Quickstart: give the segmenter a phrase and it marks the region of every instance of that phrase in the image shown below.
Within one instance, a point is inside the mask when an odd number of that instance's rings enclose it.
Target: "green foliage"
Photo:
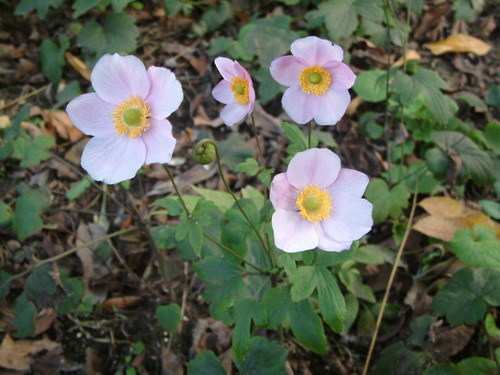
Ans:
[[[500,271],[484,269],[474,269],[464,268],[455,273],[448,283],[440,290],[433,300],[432,308],[441,315],[445,315],[447,320],[453,325],[466,324],[475,324],[484,317],[488,306],[500,306]]]
[[[384,180],[379,178],[375,178],[370,181],[365,194],[367,198],[373,205],[373,217],[376,224],[385,221],[389,216],[393,219],[397,219],[408,205],[408,201],[410,196],[410,193],[406,185],[401,183],[392,188],[390,188]]]
[[[60,6],[63,2],[63,0],[21,0],[18,4],[15,10],[15,15],[25,15],[34,10],[35,10],[40,18],[45,18],[48,12],[49,8],[56,8]]]
[[[401,342],[397,342],[384,349],[381,354],[374,367],[373,372],[374,375],[385,375],[389,374],[400,375],[418,375],[422,374],[422,368],[424,364],[424,358],[423,354],[410,350]]]
[[[74,183],[72,183],[70,189],[65,193],[66,197],[70,200],[74,200],[81,196],[83,194],[89,189],[92,184],[90,179],[87,177],[85,177],[80,180]]]
[[[319,354],[325,354],[328,350],[328,345],[322,322],[318,315],[314,310],[309,300],[304,300],[300,302],[292,304],[290,308],[290,327],[298,342],[308,349]]]
[[[77,42],[81,47],[98,56],[103,54],[116,52],[127,53],[133,52],[137,47],[138,30],[134,22],[134,18],[124,13],[110,13],[104,20],[102,25],[93,20],[86,23],[78,35]]]
[[[65,37],[60,37],[58,45],[50,39],[44,39],[40,48],[40,58],[42,71],[49,79],[53,84],[57,85],[61,79],[62,75],[62,69],[65,64],[64,52],[69,48],[69,39]]]
[[[1,300],[7,296],[9,292],[11,280],[11,275],[7,272],[0,270],[0,300]]]
[[[35,331],[35,319],[37,311],[35,305],[30,301],[28,299],[25,293],[22,293],[16,300],[14,310],[15,317],[13,321],[13,324],[16,330],[15,336],[19,338],[23,338],[28,337],[33,335]]]
[[[286,375],[285,364],[287,353],[279,344],[261,337],[255,337],[250,340],[248,350],[245,355],[244,358],[236,363],[239,371],[243,375]]]
[[[495,232],[488,227],[477,226],[472,229],[464,229],[456,232],[454,237],[450,244],[450,248],[457,258],[461,260],[465,265],[472,267],[480,267],[500,270],[500,241],[496,236]]]
[[[193,360],[188,363],[188,375],[225,375],[226,373],[219,360],[212,351],[206,351],[197,355]]]
[[[48,201],[49,199],[46,193],[41,190],[29,189],[28,187],[16,200],[16,204],[13,221],[13,227],[19,239],[23,240],[34,234],[38,233],[43,228],[43,221],[41,217],[43,211],[48,205]]]
[[[193,26],[193,30],[196,34],[201,35],[211,32],[219,28],[227,21],[232,17],[232,11],[231,4],[227,1],[221,1],[219,5],[214,7],[209,7],[203,14],[199,23],[198,23]]]
[[[182,318],[181,315],[181,311],[180,307],[176,304],[170,304],[168,305],[163,305],[157,306],[155,315],[161,327],[166,331],[170,333],[174,333]]]
[[[492,122],[487,124],[484,130],[484,136],[486,141],[488,145],[496,154],[500,154],[500,123],[494,122]]]
[[[100,0],[75,0],[73,4],[73,8],[74,12],[73,17],[76,18],[82,15],[88,11],[93,8],[98,4]]]
[[[376,69],[363,72],[359,75],[357,77],[355,84],[353,88],[356,93],[362,98],[366,101],[371,102],[378,102],[382,101],[386,99],[387,93],[386,87],[387,83],[387,72],[383,70]]]

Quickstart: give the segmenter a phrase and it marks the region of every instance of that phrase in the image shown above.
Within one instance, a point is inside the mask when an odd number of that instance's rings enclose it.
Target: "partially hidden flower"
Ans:
[[[73,123],[84,133],[94,137],[86,144],[81,157],[81,165],[94,180],[102,181],[108,184],[114,184],[134,177],[142,165],[153,163],[165,163],[170,162],[176,141],[172,134],[172,125],[166,118],[178,108],[183,98],[182,86],[170,69],[152,66],[146,69],[143,63],[136,56],[125,56],[107,54],[100,58],[93,69],[90,81],[95,92],[81,95],[71,101],[67,106],[66,110]]]
[[[283,56],[276,59],[271,63],[270,72],[273,78],[281,84],[288,87],[282,98],[282,106],[291,119],[299,124],[304,124],[314,119],[318,125],[335,125],[344,114],[350,101],[350,96],[348,89],[353,86],[356,76],[346,64],[342,63],[343,57],[343,49],[337,45],[333,45],[330,41],[313,36],[294,40],[291,46],[292,55]]]
[[[296,154],[290,162],[286,173],[279,174],[274,177],[271,185],[270,198],[275,210],[272,219],[272,225],[276,247],[287,252],[296,252],[318,248],[328,251],[338,251],[349,249],[353,241],[358,239],[370,231],[373,224],[372,215],[372,204],[362,197],[369,181],[368,177],[363,173],[352,169],[342,168],[339,157],[331,150],[313,148]]]
[[[214,88],[212,92],[213,97],[218,101],[226,105],[222,110],[220,115],[224,123],[228,126],[232,126],[241,122],[253,111],[255,100],[255,93],[251,77],[245,68],[244,68],[236,61],[223,57],[219,57],[215,59],[215,64],[219,72],[223,78]]]

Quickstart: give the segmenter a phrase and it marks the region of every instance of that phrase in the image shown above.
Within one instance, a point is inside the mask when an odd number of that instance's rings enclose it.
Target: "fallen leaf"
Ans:
[[[5,115],[1,115],[0,118],[0,129],[5,129],[9,127],[11,123],[10,120],[9,116]]]
[[[462,325],[454,327],[445,326],[447,327],[440,326],[440,322],[435,323],[437,324],[432,325],[429,334],[432,344],[431,350],[432,355],[437,361],[442,362],[449,360],[449,358],[461,352],[466,347],[475,331],[473,327]]]
[[[446,53],[472,53],[481,56],[487,54],[491,49],[492,46],[479,39],[465,34],[454,34],[445,39],[436,42],[424,44],[424,47],[428,48],[433,55],[440,55]]]
[[[173,353],[164,346],[163,345],[161,356],[162,370],[161,375],[184,375],[183,365],[182,361],[177,355]]]
[[[198,320],[192,334],[193,336],[191,351],[194,353],[199,353],[207,350],[211,350],[217,353],[223,353],[229,349],[231,341],[231,330],[221,322],[210,318]]]
[[[82,248],[77,251],[77,254],[82,264],[83,270],[83,277],[86,285],[88,288],[93,279],[101,279],[109,273],[108,268],[94,256],[94,249],[98,247],[96,245],[91,248],[86,247]],[[105,228],[97,224],[92,223],[88,225],[82,222],[79,226],[77,230],[76,245],[79,246],[105,236],[106,232]]]
[[[46,331],[51,327],[57,317],[55,310],[51,308],[47,308],[40,311],[35,319],[35,336],[45,332]]]
[[[6,334],[0,346],[0,367],[13,370],[22,371],[29,371],[33,361],[33,356],[43,351],[49,351],[62,350],[59,343],[50,340],[46,338],[39,340],[21,340],[15,341],[7,334]]]
[[[406,59],[407,62],[411,60],[413,60],[417,61],[421,60],[421,56],[420,55],[417,51],[413,50],[407,50],[405,55]],[[394,62],[393,67],[399,67],[404,65],[405,59],[403,56]]]
[[[140,296],[121,296],[119,297],[114,297],[110,298],[103,302],[102,307],[106,310],[112,311],[116,309],[124,309],[131,306],[137,305],[142,299]]]
[[[471,228],[479,224],[484,225],[496,231],[498,237],[500,237],[500,225],[492,220],[486,215],[480,211],[469,207],[463,201],[458,201],[449,197],[441,196],[439,197],[432,197],[422,200],[419,204],[429,215],[422,217],[414,224],[413,228],[427,236],[437,238],[446,241],[451,241],[456,231]]]
[[[66,52],[65,55],[66,60],[81,76],[87,80],[90,80],[91,72],[87,65],[81,59],[74,55],[69,52]]]
[[[48,128],[48,129],[52,129],[63,139],[68,140],[72,142],[76,142],[83,138],[83,133],[77,128],[73,124],[69,117],[65,111],[56,111],[42,110],[42,116],[44,119]]]
[[[195,126],[207,126],[215,128],[220,126],[224,123],[220,117],[212,119],[207,115],[205,110],[203,106],[199,105],[197,109],[197,113],[193,118],[193,122]]]

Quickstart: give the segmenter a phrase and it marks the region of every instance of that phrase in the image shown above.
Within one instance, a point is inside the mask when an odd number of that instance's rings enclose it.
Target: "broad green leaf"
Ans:
[[[478,375],[494,375],[498,373],[497,364],[493,361],[487,358],[477,357],[471,357],[465,359],[458,363],[457,367],[461,375],[467,375],[471,374]]]
[[[193,30],[196,34],[200,35],[204,35],[205,33],[214,31],[221,27],[224,23],[232,17],[232,11],[231,4],[226,1],[222,1],[218,6],[210,7],[204,12],[199,23],[193,25]]]
[[[471,22],[476,20],[477,16],[482,12],[485,2],[481,0],[454,0],[453,3],[454,16],[456,20],[462,20],[467,22]]]
[[[409,350],[402,342],[398,342],[385,348],[379,356],[377,362],[372,370],[371,374],[376,375],[400,374],[403,375],[421,375],[425,361],[425,357],[424,354]]]
[[[318,297],[320,310],[324,320],[330,327],[330,328],[336,332],[342,332],[347,315],[346,302],[335,277],[326,267],[322,267],[317,270],[317,281]]]
[[[487,124],[484,130],[484,136],[487,143],[490,148],[496,152],[494,153],[500,154],[500,123],[496,122],[492,122]]]
[[[323,18],[331,40],[337,41],[338,40],[350,36],[356,29],[358,25],[358,16],[352,0],[329,0],[320,4],[318,8],[318,15]]]
[[[294,273],[290,275],[290,280],[292,284],[291,291],[290,289],[292,302],[298,302],[307,298],[313,293],[317,285],[317,280],[316,276],[317,270],[314,266],[303,266],[296,269]]]
[[[463,134],[455,131],[437,131],[432,133],[432,140],[445,152],[449,155],[455,157],[459,157],[463,164],[463,167],[466,173],[472,177],[476,182],[480,183],[489,182],[492,178],[493,162],[490,156],[476,145],[470,138]]]
[[[410,195],[408,189],[404,183],[401,183],[390,189],[385,181],[379,178],[375,178],[370,181],[365,194],[367,198],[373,205],[373,216],[375,223],[380,223],[386,220],[389,216],[394,219],[398,219],[403,210],[408,206]]]
[[[314,310],[309,300],[304,300],[298,303],[293,303],[290,309],[290,326],[293,333],[298,342],[306,348],[318,354],[325,354],[328,350],[328,344],[321,320],[318,315]]]
[[[259,82],[258,89],[258,96],[259,100],[262,104],[266,104],[274,98],[283,91],[283,87],[273,79],[270,74],[269,69],[262,67],[260,67],[254,75],[255,79]]]
[[[363,284],[361,275],[358,269],[354,267],[347,267],[341,269],[339,273],[339,277],[341,281],[350,292],[357,297],[371,303],[375,303],[376,301],[374,294],[371,288],[367,285]]]
[[[88,11],[93,8],[98,4],[100,0],[75,0],[73,4],[73,8],[74,12],[73,17],[76,18],[82,15]]]
[[[438,314],[445,315],[447,320],[453,325],[468,324],[474,324],[483,318],[487,310],[488,305],[495,306],[500,306],[500,271],[484,269],[475,269],[463,268],[454,274],[448,282],[438,293],[433,300],[432,307]]]
[[[258,210],[261,210],[264,206],[266,199],[261,192],[251,185],[247,185],[246,187],[241,190],[242,197],[245,199],[251,200],[254,204]]]
[[[72,81],[65,85],[63,89],[57,93],[56,98],[57,102],[55,106],[57,108],[62,106],[68,102],[72,99],[80,95],[81,93],[81,89],[79,84],[77,80],[73,81]]]
[[[127,7],[129,3],[133,2],[135,0],[111,0],[111,3],[114,11],[117,12],[121,12]]]
[[[56,284],[52,276],[53,269],[49,264],[45,264],[38,267],[30,274],[26,281],[25,288],[26,297],[32,301],[34,301],[38,306],[42,306],[48,303],[55,294],[56,292]]]
[[[16,203],[13,226],[19,239],[23,240],[34,234],[38,233],[43,228],[43,222],[41,216],[42,211],[48,206],[49,197],[40,190],[29,189],[16,199]]]
[[[61,79],[62,75],[62,70],[65,64],[64,54],[69,45],[69,40],[66,38],[59,38],[59,45],[50,39],[44,39],[40,48],[40,53],[41,69],[44,74],[53,84],[57,85]]]
[[[269,327],[273,329],[277,329],[281,326],[286,324],[289,319],[289,314],[291,303],[289,292],[286,287],[279,287],[275,288],[271,288],[267,290],[262,299],[262,308],[265,309],[267,316],[267,323]]]
[[[254,176],[258,173],[260,168],[258,162],[253,158],[248,158],[243,162],[238,164],[236,171],[239,172],[244,173],[250,176]]]
[[[498,84],[494,84],[490,86],[489,86],[488,90],[486,94],[486,100],[487,104],[496,108],[500,108],[500,85]]]
[[[233,206],[234,200],[229,193],[221,191],[203,188],[192,186],[193,190],[207,200],[212,202],[223,212],[225,212]]]
[[[496,220],[500,220],[500,203],[496,202],[497,201],[485,200],[480,200],[479,202],[483,210],[487,215]]]
[[[50,7],[55,8],[60,6],[63,2],[63,0],[21,0],[17,6],[14,13],[16,15],[25,15],[32,11],[32,10],[36,10],[39,17],[44,19]]]
[[[69,190],[65,193],[67,199],[72,200],[74,200],[81,196],[81,195],[85,193],[92,184],[90,178],[86,177],[84,177],[79,181],[72,183]]]
[[[243,359],[243,360],[236,362],[240,375],[286,375],[285,363],[288,352],[277,343],[266,339],[262,337],[253,337],[249,343],[249,348]]]
[[[484,324],[488,336],[496,338],[500,338],[500,327],[499,329],[496,323],[495,318],[492,314],[488,313],[485,319]]]
[[[358,75],[355,83],[353,87],[354,91],[362,98],[366,101],[371,102],[379,102],[385,100],[386,98],[387,72],[383,70],[376,69],[372,70],[366,71]]]
[[[15,336],[19,338],[23,338],[28,337],[33,335],[35,331],[35,319],[37,311],[33,303],[28,300],[25,293],[22,293],[16,300],[14,307],[14,314],[15,316],[13,322],[12,322],[16,330]]]
[[[188,375],[226,375],[225,371],[216,355],[211,351],[205,351],[200,353],[191,361],[187,364]]]
[[[12,275],[7,272],[0,270],[0,301],[8,295],[10,289],[11,277]]]
[[[191,223],[188,235],[189,242],[194,252],[198,255],[200,255],[201,250],[203,243],[203,229],[200,224],[196,223]]]
[[[85,290],[85,286],[83,282],[80,278],[76,277],[68,277],[65,273],[61,277],[62,284],[64,291],[65,295],[61,302],[57,304],[56,309],[59,314],[67,314],[72,312],[78,308],[81,302],[84,295]]]
[[[181,311],[180,307],[176,304],[171,304],[167,305],[163,305],[157,306],[156,310],[155,315],[161,327],[166,331],[170,333],[174,333],[182,318],[181,315]]]
[[[183,4],[182,0],[163,0],[164,7],[166,12],[166,15],[172,17],[178,14],[183,8]]]
[[[451,251],[466,265],[472,267],[477,267],[490,268],[500,270],[500,241],[496,236],[495,232],[488,227],[480,226],[476,226],[472,229],[463,229],[456,232],[450,244]]]
[[[247,143],[241,135],[237,132],[232,132],[225,140],[219,143],[219,150],[223,163],[232,170],[236,171],[238,165],[245,160],[254,156],[255,150],[249,147]]]
[[[235,325],[232,336],[232,349],[237,360],[241,360],[249,348],[251,336],[251,326],[252,320],[257,324],[263,324],[266,319],[265,311],[261,308],[260,304],[255,300],[246,298],[235,301],[234,311],[235,317]]]

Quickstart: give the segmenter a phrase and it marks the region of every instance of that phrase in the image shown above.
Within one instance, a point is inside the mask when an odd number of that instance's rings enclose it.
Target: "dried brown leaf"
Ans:
[[[66,52],[65,55],[66,60],[84,79],[89,80],[90,80],[91,72],[87,65],[81,59],[74,55],[69,52]]]
[[[0,367],[13,370],[22,371],[29,371],[33,361],[33,356],[43,351],[53,351],[61,349],[60,344],[45,338],[38,340],[21,340],[15,341],[7,334],[4,338],[0,347]]]
[[[477,38],[464,34],[454,34],[445,39],[436,42],[424,44],[424,46],[430,50],[432,54],[437,55],[448,53],[472,53],[480,56],[485,55],[493,48],[489,44]]]

